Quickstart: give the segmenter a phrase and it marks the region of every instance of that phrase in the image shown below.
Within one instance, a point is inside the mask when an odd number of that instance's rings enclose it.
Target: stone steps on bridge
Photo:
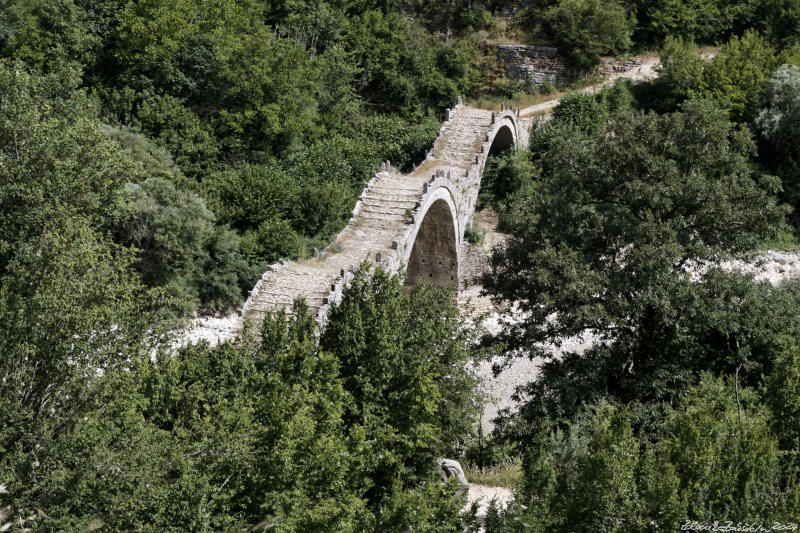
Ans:
[[[419,194],[405,199],[400,199],[381,197],[377,197],[368,195],[363,202],[365,206],[369,206],[377,208],[383,207],[392,208],[414,208],[419,201]]]
[[[481,146],[492,126],[492,113],[488,111],[465,108],[461,108],[445,129],[443,137],[433,155],[439,161],[465,169],[474,163],[475,154],[480,150]]]
[[[409,212],[418,206],[423,189],[424,180],[392,174],[377,181],[362,197],[362,205],[359,215],[368,220],[376,220],[396,223],[404,223],[408,217]]]
[[[397,223],[405,221],[405,212],[400,212],[396,213],[377,210],[364,209],[362,212],[363,217],[370,220],[378,220]]]
[[[421,187],[411,191],[407,191],[393,192],[386,189],[376,190],[372,190],[363,195],[363,200],[370,200],[380,202],[402,202],[417,201],[422,191]]]
[[[378,194],[394,196],[409,196],[418,195],[421,191],[423,180],[416,179],[416,182],[403,183],[397,184],[378,181],[368,192],[370,194]]]

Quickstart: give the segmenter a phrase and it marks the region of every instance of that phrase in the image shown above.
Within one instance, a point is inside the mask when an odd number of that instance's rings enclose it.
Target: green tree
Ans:
[[[556,445],[556,455],[549,461],[552,466],[558,465],[556,472],[556,490],[550,508],[554,515],[550,519],[556,528],[611,531],[629,531],[635,526],[638,503],[635,474],[638,457],[638,445],[624,410],[600,402],[596,408],[577,420],[570,428],[569,434],[562,437],[564,442]]]
[[[419,24],[409,21],[399,13],[370,10],[349,19],[345,39],[347,49],[352,50],[362,70],[356,82],[362,88],[359,93],[368,101],[382,105],[385,109],[404,110],[443,108],[453,103],[459,94],[470,92],[480,81],[481,75],[474,64],[477,48],[474,43],[466,40],[442,40],[427,33]]]
[[[766,401],[773,413],[772,423],[776,434],[780,439],[781,448],[791,450],[800,450],[800,427],[798,423],[800,417],[800,356],[796,344],[787,342],[787,346],[777,354],[776,360],[772,372],[765,381],[766,389],[765,393]]]
[[[216,166],[220,150],[219,143],[208,125],[202,122],[198,116],[184,106],[179,99],[169,96],[147,98],[137,108],[133,124],[170,152],[181,169],[187,176],[200,179]]]
[[[135,168],[122,150],[101,131],[90,101],[83,91],[77,90],[79,79],[77,72],[68,68],[43,76],[30,74],[21,63],[1,63],[0,68],[0,274],[19,244],[38,235],[54,221],[74,217],[84,218],[95,229],[109,228],[122,201],[123,185]]]
[[[767,0],[757,5],[756,27],[774,44],[778,46],[796,45],[800,36],[800,27],[796,24],[800,16],[800,3],[796,0]]]
[[[122,82],[139,91],[165,94],[200,107],[204,119],[212,123],[222,151],[236,158],[245,158],[253,152],[265,154],[283,150],[309,129],[318,112],[314,96],[319,86],[316,60],[307,54],[304,47],[290,40],[277,37],[263,22],[263,9],[253,2],[239,3],[229,0],[211,3],[183,0],[166,6],[152,1],[129,3],[119,17],[117,59],[123,71]],[[173,149],[176,155],[183,153]]]
[[[738,387],[730,380],[705,374],[697,385],[690,387],[675,409],[665,409],[659,420],[659,431],[646,437],[634,433],[636,417],[627,407],[604,400],[585,406],[565,429],[544,429],[527,446],[524,468],[525,486],[517,495],[517,502],[501,517],[498,529],[486,531],[629,531],[634,532],[678,530],[685,521],[748,523],[789,520],[798,509],[796,471],[779,448],[778,441],[770,426],[771,414],[753,389]]]
[[[362,428],[366,448],[386,451],[365,459],[358,474],[370,480],[367,499],[374,504],[388,497],[392,490],[410,487],[427,478],[435,458],[450,451],[453,444],[470,431],[476,407],[473,401],[475,378],[467,366],[472,356],[469,330],[464,328],[451,294],[424,284],[404,292],[398,278],[378,269],[371,277],[363,268],[345,291],[343,303],[331,310],[328,323],[320,340],[321,347],[337,356],[344,388],[348,396],[344,418],[348,425]]]
[[[530,155],[526,152],[520,151],[509,151],[502,154],[488,158],[481,180],[481,187],[478,198],[478,208],[488,205],[495,207],[502,207],[508,199],[512,198],[530,183],[532,175],[536,173],[537,169],[531,161]]]
[[[0,344],[2,351],[0,366],[5,377],[0,387],[0,473],[13,491],[27,491],[48,470],[38,458],[52,441],[75,426],[86,407],[97,400],[97,376],[127,367],[131,361],[148,354],[148,344],[158,339],[158,329],[152,317],[158,301],[146,291],[131,268],[134,257],[130,251],[113,245],[93,232],[84,220],[72,218],[52,221],[41,235],[19,246],[0,281]]]
[[[96,252],[85,245],[71,256],[49,241],[29,255],[35,262],[53,255],[75,270],[60,295],[74,316],[81,315],[96,338],[72,338],[73,322],[53,332],[64,346],[73,345],[63,358],[100,348],[110,358],[102,373],[91,372],[102,359],[61,360],[59,364],[75,370],[68,388],[62,373],[32,395],[21,387],[36,366],[32,359],[16,374],[8,354],[19,344],[18,354],[31,356],[33,343],[21,344],[23,320],[37,318],[32,314],[14,316],[5,296],[22,291],[15,285],[3,285],[1,310],[5,331],[3,371],[16,379],[3,384],[1,433],[0,476],[13,498],[13,514],[28,518],[25,526],[48,530],[107,528],[169,531],[209,531],[265,527],[284,532],[327,530],[351,532],[412,527],[418,531],[458,531],[460,501],[452,487],[439,485],[431,453],[449,449],[460,428],[466,427],[464,403],[444,403],[471,395],[472,384],[460,360],[447,358],[450,349],[462,355],[467,337],[437,336],[460,328],[448,294],[429,288],[413,297],[401,293],[397,280],[379,272],[376,282],[361,271],[356,282],[386,287],[367,305],[350,301],[364,293],[354,292],[342,302],[350,311],[363,310],[363,316],[394,316],[399,306],[418,327],[420,314],[431,327],[420,343],[427,349],[418,358],[415,345],[406,345],[404,373],[373,380],[387,396],[362,398],[360,406],[370,417],[355,417],[354,383],[378,378],[365,370],[344,370],[346,347],[338,347],[339,356],[318,345],[314,319],[306,305],[298,301],[289,317],[283,313],[269,314],[255,336],[211,348],[204,344],[169,351],[152,351],[153,331],[147,328],[152,313],[142,313],[141,299],[127,298],[127,285],[104,278],[110,263],[86,261]],[[53,289],[69,271],[42,266],[46,274],[27,265],[19,267],[21,288],[40,281],[45,304],[56,303]],[[389,425],[399,405],[410,405],[409,422]],[[450,310],[437,324],[450,324],[446,330],[429,323],[446,301]],[[373,474],[384,464],[394,465],[397,475],[383,477]],[[344,313],[331,323],[339,332],[350,331]],[[364,321],[391,328],[390,337],[398,331],[389,321]],[[375,352],[373,365],[364,356],[359,360],[374,369],[382,355]],[[14,398],[36,399],[25,411]],[[128,321],[134,317],[144,327],[134,331]],[[119,272],[130,273],[129,263],[118,262]],[[81,295],[71,283],[93,288]],[[110,321],[122,327],[104,332]]]
[[[33,67],[57,70],[62,63],[73,62],[82,67],[93,64],[101,42],[99,36],[93,34],[85,12],[71,0],[34,0],[19,2],[4,0],[0,5],[0,53],[4,57],[14,57]]]
[[[617,55],[626,52],[632,45],[631,38],[635,23],[635,19],[620,2],[602,2],[598,0],[561,0],[539,14],[545,33],[570,63],[581,69],[587,69],[597,64],[601,55]]]
[[[738,34],[757,23],[759,19],[756,15],[757,5],[743,1],[697,0],[683,1],[669,0],[643,1],[644,20],[646,29],[653,34],[656,43],[672,36],[703,43],[711,43],[726,39],[732,34]]]
[[[784,478],[777,439],[770,429],[768,408],[760,404],[753,390],[737,388],[731,383],[705,375],[698,386],[691,389],[681,403],[680,408],[667,421],[662,444],[681,481],[679,489],[688,518],[704,521],[764,521],[787,518],[797,510],[785,508]]]
[[[658,67],[659,76],[655,82],[657,95],[657,106],[659,110],[668,111],[674,111],[684,101],[700,93],[702,86],[705,62],[695,51],[695,45],[691,40],[685,41],[680,37],[668,36],[665,40],[660,53],[660,63]]]
[[[435,117],[429,114],[418,121],[405,120],[395,115],[382,114],[363,117],[357,125],[356,139],[362,143],[372,145],[373,161],[389,160],[394,165],[406,171],[410,171],[413,164],[417,164],[423,159],[425,154],[431,147],[438,133],[440,123]]]
[[[263,263],[270,264],[275,262],[279,259],[286,259],[293,260],[297,258],[301,244],[300,238],[286,219],[275,218],[263,222],[256,230],[247,232],[243,235],[240,245],[242,252],[251,263],[259,264]]]
[[[586,132],[592,132],[605,122],[607,115],[607,111],[602,104],[594,95],[582,93],[570,93],[559,101],[553,114],[553,119],[559,123],[568,124]]]
[[[301,184],[292,174],[281,169],[277,161],[262,165],[244,165],[238,169],[230,169],[211,175],[203,184],[203,192],[210,206],[219,217],[221,222],[226,223],[239,230],[255,229],[268,220],[281,218],[293,221],[299,219],[301,210],[300,196],[302,191]]]
[[[137,269],[148,284],[163,287],[177,299],[180,314],[190,314],[201,305],[214,308],[231,306],[241,300],[240,281],[249,282],[251,274],[239,252],[238,237],[228,229],[215,226],[215,216],[196,193],[178,190],[171,181],[153,176],[140,184],[129,184],[128,189],[133,210],[132,216],[118,230],[120,239],[136,247],[140,252]]]
[[[741,38],[734,36],[725,44],[710,66],[705,69],[702,95],[711,98],[730,111],[732,118],[739,121],[749,121],[754,118],[757,110],[761,105],[764,91],[771,75],[778,66],[778,61],[773,47],[754,31],[747,31]]]

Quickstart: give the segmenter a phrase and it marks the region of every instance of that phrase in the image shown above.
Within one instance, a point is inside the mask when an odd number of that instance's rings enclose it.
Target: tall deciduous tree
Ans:
[[[396,480],[404,485],[413,484],[424,478],[434,458],[450,449],[455,442],[470,430],[476,406],[473,402],[475,379],[467,365],[472,356],[469,330],[464,328],[451,294],[426,285],[416,287],[406,293],[398,278],[379,270],[370,278],[362,270],[346,291],[341,305],[331,311],[330,320],[320,341],[322,348],[336,354],[341,363],[341,374],[349,399],[344,417],[349,424],[363,426],[369,446],[385,447],[386,453],[363,465],[363,473],[376,484],[369,492],[371,501],[380,501]]]

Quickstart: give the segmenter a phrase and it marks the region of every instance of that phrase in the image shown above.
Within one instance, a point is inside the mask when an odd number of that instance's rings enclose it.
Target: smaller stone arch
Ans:
[[[479,164],[479,171],[482,174],[489,156],[494,156],[510,148],[517,147],[519,140],[519,135],[518,120],[514,111],[508,110],[493,115],[493,125],[490,131],[487,135],[483,150],[483,154],[479,161],[475,162]]]
[[[510,126],[505,124],[499,128],[492,141],[489,151],[490,156],[496,155],[514,146],[515,144],[515,136]]]

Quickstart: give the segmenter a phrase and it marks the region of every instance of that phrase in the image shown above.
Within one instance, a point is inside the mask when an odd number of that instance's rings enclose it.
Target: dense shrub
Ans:
[[[583,93],[570,93],[561,99],[553,114],[553,120],[563,124],[567,124],[584,131],[592,131],[605,122],[607,111],[602,104],[594,95]]]
[[[235,304],[240,298],[240,279],[250,282],[251,273],[239,252],[238,239],[230,230],[216,226],[214,214],[206,207],[204,201],[194,193],[177,189],[169,180],[154,177],[128,187],[133,214],[119,230],[119,238],[141,250],[136,266],[145,282],[151,285],[162,286],[180,302],[182,314],[188,314],[200,307],[225,308]]]
[[[300,238],[287,220],[280,218],[275,218],[263,221],[256,229],[245,232],[240,241],[240,248],[243,254],[252,264],[271,264],[282,258],[292,260],[296,259],[301,245]]]
[[[798,511],[798,496],[795,466],[785,460],[778,446],[778,439],[770,427],[772,415],[752,389],[738,388],[729,381],[705,375],[699,384],[689,389],[676,410],[668,410],[662,421],[663,429],[651,439],[635,436],[634,429],[635,416],[623,406],[602,400],[583,409],[565,430],[543,430],[528,444],[525,473],[525,485],[514,506],[497,520],[494,531],[627,531],[677,530],[687,521],[696,520],[702,523],[762,523],[791,520]]]
[[[681,37],[666,37],[660,53],[659,78],[654,82],[657,92],[657,97],[654,102],[656,109],[669,112],[676,110],[681,103],[690,98],[699,94],[703,83],[703,75],[705,63],[695,51],[695,47],[693,41],[684,41]]]
[[[597,64],[600,55],[617,55],[628,51],[632,45],[631,37],[636,19],[626,11],[625,5],[617,1],[603,2],[596,0],[561,0],[534,16],[541,21],[545,33],[570,63],[581,69],[587,69]]]
[[[495,156],[490,156],[487,160],[481,180],[481,186],[478,197],[478,208],[485,206],[502,207],[508,199],[513,197],[527,185],[531,183],[531,179],[536,175],[536,168],[532,163],[529,153],[521,151],[509,151]]]
[[[748,121],[753,119],[757,108],[761,105],[763,94],[770,76],[778,66],[775,50],[764,39],[754,32],[748,31],[740,38],[735,36],[725,45],[704,73],[703,95],[712,98],[725,108],[730,110],[732,116],[735,120]]]
[[[148,98],[138,107],[134,124],[174,155],[175,161],[188,177],[200,178],[214,168],[220,151],[218,143],[209,127],[205,124],[176,98],[167,96]]]

